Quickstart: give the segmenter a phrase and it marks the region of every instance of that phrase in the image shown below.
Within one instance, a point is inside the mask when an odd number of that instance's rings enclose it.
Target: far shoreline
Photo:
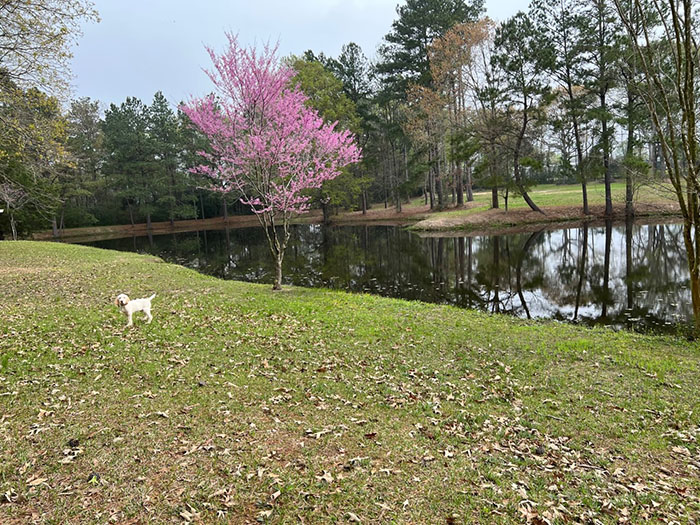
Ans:
[[[608,219],[619,225],[627,220],[624,205],[616,204],[612,216],[606,218],[603,205],[591,205],[591,213],[585,216],[578,206],[553,206],[543,207],[544,214],[521,208],[512,209],[507,212],[503,209],[482,209],[470,211],[470,206],[451,207],[438,211],[430,211],[428,206],[406,205],[400,213],[393,207],[368,209],[366,215],[359,211],[341,213],[330,218],[329,226],[388,226],[405,227],[423,237],[468,237],[507,234],[580,227],[587,224],[591,226],[604,225]],[[31,240],[56,241],[76,243],[153,235],[162,235],[210,230],[218,230],[261,227],[254,215],[231,215],[227,218],[221,217],[175,221],[153,222],[149,231],[146,223],[75,228],[64,229],[59,236],[54,236],[51,230],[36,232],[31,236]],[[672,203],[636,203],[633,221],[637,224],[666,224],[680,221],[682,217],[677,206]],[[314,210],[293,220],[292,224],[323,224],[323,218],[320,210]]]

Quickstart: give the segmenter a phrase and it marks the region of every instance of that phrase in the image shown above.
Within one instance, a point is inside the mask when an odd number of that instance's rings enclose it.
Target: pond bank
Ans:
[[[147,236],[149,232],[146,222],[133,225],[113,225],[64,229],[57,238],[50,229],[32,234],[32,240],[60,240],[71,243],[91,242],[101,240]],[[404,212],[398,213],[391,207],[385,209],[378,206],[368,210],[366,214],[359,212],[345,212],[332,216],[330,225],[355,225],[360,224],[404,226],[416,221],[430,212],[428,207],[408,206]],[[221,217],[175,221],[153,222],[150,231],[150,235],[158,235],[230,228],[246,228],[261,227],[258,219],[253,215],[231,215],[227,218]],[[321,210],[313,210],[292,220],[292,224],[321,224],[323,220]]]
[[[330,225],[409,226],[413,231],[430,232],[451,232],[463,234],[480,235],[530,231],[549,225],[549,229],[569,223],[576,224],[605,219],[604,208],[597,193],[591,192],[591,215],[584,215],[579,205],[565,204],[576,197],[576,191],[566,186],[531,193],[542,200],[543,215],[522,207],[522,199],[514,199],[508,213],[503,209],[490,209],[486,200],[489,196],[481,193],[475,194],[476,200],[459,208],[449,207],[440,211],[433,211],[419,199],[403,205],[400,213],[393,207],[385,208],[379,203],[364,214],[360,211],[344,212],[331,216]],[[149,232],[153,235],[217,229],[260,227],[257,218],[252,215],[231,215],[226,220],[222,217],[170,222],[154,222]],[[64,229],[59,239],[68,242],[81,242],[149,235],[147,224],[135,224]],[[669,199],[655,194],[644,194],[644,200],[635,203],[635,217],[647,220],[656,219],[663,220],[670,217],[680,218],[678,204]],[[320,210],[314,210],[293,220],[295,224],[321,224],[323,220]],[[618,199],[614,205],[613,220],[625,220],[624,205]],[[31,237],[36,240],[55,240],[51,230],[36,233]]]

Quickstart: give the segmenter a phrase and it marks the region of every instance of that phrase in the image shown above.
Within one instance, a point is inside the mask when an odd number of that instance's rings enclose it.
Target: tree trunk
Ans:
[[[456,186],[457,202],[457,206],[463,206],[464,204],[463,176],[462,171],[461,162],[458,161],[456,164]]]
[[[432,157],[432,148],[428,148],[428,162],[427,183],[427,187],[428,191],[426,194],[426,198],[429,192],[430,202],[430,210],[432,211],[434,208],[434,182],[433,178]]]
[[[626,217],[630,218],[634,217],[635,212],[634,209],[634,201],[633,203],[634,196],[633,179],[632,175],[631,170],[627,169],[626,174],[626,183],[625,206],[625,213]]]
[[[498,209],[499,207],[499,201],[498,188],[499,187],[496,186],[492,187],[492,208],[494,209]]]
[[[690,273],[692,301],[695,325],[695,335],[700,334],[700,274],[696,267],[695,271]]]
[[[9,213],[11,230],[13,240],[16,241],[18,240],[18,236],[17,232],[16,223],[14,216],[14,213],[10,211]]]
[[[525,189],[520,172],[520,151],[527,127],[528,120],[527,115],[524,110],[523,124],[517,139],[513,157],[514,164],[513,168],[514,168],[513,172],[516,185],[528,206],[534,211],[544,214],[544,213],[532,200]]]
[[[362,215],[366,215],[367,213],[367,195],[366,190],[363,190],[361,196]]]
[[[634,153],[635,129],[633,114],[633,98],[628,88],[627,99],[628,97],[627,107],[628,129],[626,151],[626,157],[628,161],[631,161]],[[628,165],[626,172],[625,213],[626,217],[630,218],[634,216],[634,205],[633,201],[634,195],[634,183],[632,171]]]
[[[611,189],[611,185],[612,181],[609,157],[609,146],[610,140],[608,134],[608,124],[607,117],[604,116],[601,120],[601,126],[603,146],[603,161],[604,171],[605,193],[605,215],[607,218],[611,218],[613,213],[613,209]],[[601,109],[603,112],[607,112],[606,99],[605,94],[600,94],[601,105]]]
[[[224,221],[228,221],[228,210],[227,201],[225,195],[224,195],[222,199],[223,207],[223,213]]]
[[[466,166],[466,180],[467,202],[473,202],[474,198],[473,190],[472,177],[472,171],[470,166]]]
[[[700,267],[698,259],[696,256],[696,247],[695,243],[698,239],[697,235],[698,231],[693,232],[694,226],[689,216],[684,218],[683,236],[687,254],[687,258],[689,270],[689,275],[691,287],[691,294],[694,318],[695,331],[695,335],[700,337]]]
[[[386,168],[386,159],[384,159],[382,163],[383,169],[383,181],[384,203],[384,208],[387,209],[388,207],[388,193],[387,195],[389,182],[387,179]]]
[[[175,192],[175,175],[174,171],[170,171],[170,186],[169,191],[171,199],[169,205],[170,209],[169,210],[169,219],[172,228],[174,226],[175,218],[175,207],[176,203]]]
[[[52,218],[52,232],[53,238],[58,238],[59,234],[58,230],[57,221],[55,215]]]
[[[273,286],[273,290],[278,291],[282,289],[282,270],[283,254],[278,254],[276,258],[276,271],[275,278]]]
[[[583,212],[586,216],[590,214],[587,192],[587,183],[585,174],[583,172],[583,150],[579,128],[578,116],[574,113],[572,119],[577,158],[577,163],[576,170],[579,176],[582,188],[582,200]],[[575,100],[572,83],[570,79],[570,72],[567,68],[567,89],[570,103],[573,105]]]
[[[440,169],[440,165],[439,152],[438,150],[436,157],[435,174],[437,195],[438,199],[438,209],[444,209],[445,205],[444,190],[443,178]]]
[[[532,210],[544,214],[544,213],[532,200],[525,189],[520,178],[519,173],[515,178],[519,189],[525,201]]]

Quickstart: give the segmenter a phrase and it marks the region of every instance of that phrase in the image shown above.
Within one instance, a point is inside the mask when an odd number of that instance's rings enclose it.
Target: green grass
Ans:
[[[582,206],[581,184],[563,185],[536,185],[529,193],[534,202],[540,207],[561,206]],[[673,203],[674,196],[671,192],[669,187],[661,186],[659,187],[641,187],[634,199],[638,203]],[[443,216],[459,216],[472,214],[489,209],[491,205],[491,192],[477,191],[474,198],[477,205],[466,210],[458,210],[443,212]],[[605,204],[605,186],[601,183],[590,183],[587,188],[590,206]],[[625,199],[625,182],[616,182],[611,185],[612,200],[614,204],[624,205]],[[514,209],[528,208],[527,204],[522,197],[511,195],[509,199],[509,209]],[[503,207],[503,200],[501,195],[499,204]]]
[[[207,523],[344,523],[358,518],[363,523],[524,523],[680,521],[687,524],[699,514],[700,348],[684,340],[523,321],[441,306],[329,291],[292,288],[274,294],[268,286],[219,281],[150,257],[58,244],[0,242],[0,479],[0,523],[164,523],[188,521]],[[110,302],[121,291],[137,297],[156,291],[153,323],[124,330],[125,319]]]

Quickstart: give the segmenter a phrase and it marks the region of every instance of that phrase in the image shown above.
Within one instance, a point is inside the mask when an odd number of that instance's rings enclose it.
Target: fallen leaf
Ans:
[[[323,471],[323,474],[320,476],[316,476],[316,478],[320,481],[325,481],[330,484],[334,481],[334,479],[332,475],[329,471]]]
[[[27,484],[31,487],[37,486],[48,481],[48,478],[36,478],[32,479],[30,478],[27,482]]]

